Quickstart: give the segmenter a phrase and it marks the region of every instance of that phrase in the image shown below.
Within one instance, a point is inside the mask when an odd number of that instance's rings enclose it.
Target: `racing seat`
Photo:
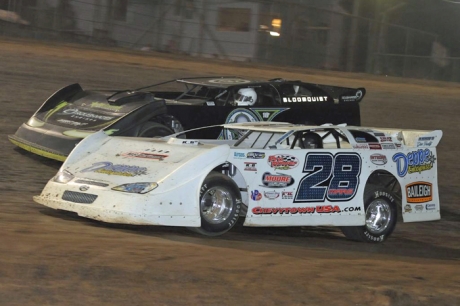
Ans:
[[[310,149],[323,148],[323,141],[320,135],[316,133],[312,132],[305,132],[301,137],[300,142],[301,140],[301,145],[303,149]]]

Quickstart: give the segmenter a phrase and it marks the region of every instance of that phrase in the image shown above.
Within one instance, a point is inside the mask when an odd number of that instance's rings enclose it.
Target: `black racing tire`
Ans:
[[[162,124],[155,122],[147,121],[149,122],[144,123],[139,130],[137,137],[151,137],[149,138],[157,137],[161,137],[170,135],[174,133],[174,131],[170,128]]]
[[[369,186],[366,190],[364,197],[365,220],[366,224],[363,226],[349,226],[341,227],[342,232],[348,239],[357,241],[375,243],[381,243],[387,239],[395,229],[397,220],[397,208],[398,206],[396,201],[397,197],[390,191],[383,187],[377,186]]]
[[[208,236],[218,236],[228,231],[237,223],[242,205],[240,192],[238,187],[232,179],[220,172],[212,171],[204,180],[200,190],[199,206],[201,221],[201,227],[193,228],[189,228],[193,231]]]

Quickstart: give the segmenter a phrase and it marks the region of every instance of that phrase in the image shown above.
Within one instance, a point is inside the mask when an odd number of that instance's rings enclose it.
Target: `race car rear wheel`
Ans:
[[[229,177],[218,172],[213,171],[207,176],[202,185],[200,191],[200,205],[201,227],[197,228],[190,228],[194,231],[207,236],[215,236],[223,234],[232,228],[236,223],[239,217],[239,213],[241,208],[241,197],[238,186]]]
[[[359,226],[341,227],[342,232],[348,239],[365,242],[380,243],[387,239],[391,234],[396,226],[397,216],[397,206],[395,194],[382,187],[374,187],[370,188],[367,188],[364,198],[365,216],[365,226]]]
[[[170,128],[162,124],[155,122],[148,121],[142,125],[137,136],[140,137],[160,137],[170,135],[174,133],[174,131]]]

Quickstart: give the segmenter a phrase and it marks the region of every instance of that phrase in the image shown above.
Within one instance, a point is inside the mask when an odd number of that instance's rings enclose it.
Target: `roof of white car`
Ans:
[[[343,129],[343,128],[350,129],[350,128],[357,129],[363,129],[362,127],[349,126],[339,125],[324,125],[320,126],[312,125],[302,125],[280,122],[245,122],[243,123],[232,123],[221,125],[225,128],[231,129],[248,130],[270,132],[274,132],[285,133],[291,131],[298,131],[314,129],[334,128]],[[370,128],[364,128],[367,130]]]

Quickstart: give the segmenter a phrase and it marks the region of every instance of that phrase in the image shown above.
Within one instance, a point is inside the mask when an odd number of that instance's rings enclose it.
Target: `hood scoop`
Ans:
[[[155,101],[154,100],[154,95],[148,92],[134,91],[127,90],[123,91],[120,91],[115,93],[107,98],[107,102],[108,101],[110,105],[123,105],[128,103],[137,102],[142,102],[146,103]]]

